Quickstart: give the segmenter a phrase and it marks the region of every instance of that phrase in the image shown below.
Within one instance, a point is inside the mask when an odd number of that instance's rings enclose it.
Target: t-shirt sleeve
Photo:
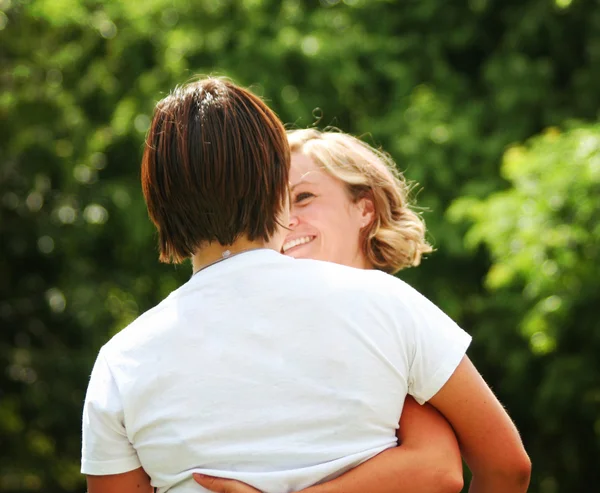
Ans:
[[[450,378],[465,355],[472,338],[448,316],[432,302],[412,288],[405,284],[404,296],[404,305],[407,309],[410,321],[409,336],[410,340],[408,392],[421,404],[425,403],[437,393]]]
[[[125,428],[123,406],[119,392],[109,366],[101,350],[94,366],[88,388],[84,405],[82,427],[82,452],[81,473],[89,475],[107,475],[118,474],[137,469],[141,466],[137,453],[128,438]]]

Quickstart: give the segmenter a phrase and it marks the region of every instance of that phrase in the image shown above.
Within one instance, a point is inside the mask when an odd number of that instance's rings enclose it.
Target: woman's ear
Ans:
[[[374,221],[375,217],[375,209],[373,201],[370,197],[364,197],[359,199],[356,205],[360,216],[360,220],[361,230],[368,226]]]

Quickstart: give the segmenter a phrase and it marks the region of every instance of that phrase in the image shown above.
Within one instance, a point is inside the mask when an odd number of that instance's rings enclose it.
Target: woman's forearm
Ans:
[[[301,493],[399,493],[456,493],[462,490],[462,476],[450,473],[447,467],[440,466],[441,459],[428,451],[415,450],[401,446],[383,452],[337,478],[322,484],[303,489]]]
[[[406,400],[397,435],[402,445],[385,451],[334,479],[324,483],[300,490],[304,493],[459,493],[463,486],[462,461],[456,437],[452,428],[436,409],[429,405],[420,406],[409,396]],[[208,490],[218,493],[261,493],[254,488],[238,481],[194,474],[194,479]]]
[[[402,446],[387,450],[331,481],[302,490],[305,493],[362,493],[366,491],[373,493],[400,492],[405,493],[452,493],[461,491],[463,485],[462,462],[457,440],[452,428],[439,412],[429,405],[420,406],[412,397],[407,397],[401,417],[398,436]]]
[[[502,476],[500,475],[496,476],[492,475],[488,476],[474,476],[470,484],[469,493],[496,493],[517,492],[517,491],[525,493],[528,489],[529,481],[530,478],[528,473],[524,473],[520,478]]]

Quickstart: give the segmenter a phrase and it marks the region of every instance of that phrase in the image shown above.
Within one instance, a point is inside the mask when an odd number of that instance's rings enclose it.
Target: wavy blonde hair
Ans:
[[[425,238],[425,225],[421,216],[412,210],[409,201],[410,186],[399,171],[391,157],[385,153],[372,147],[352,136],[339,131],[321,131],[316,129],[288,130],[288,139],[292,153],[299,152],[309,157],[331,175],[345,184],[353,202],[367,197],[374,203],[375,219],[363,229],[361,239],[363,251],[370,263],[378,269],[393,274],[404,268],[419,265],[423,254],[431,252],[432,248]]]

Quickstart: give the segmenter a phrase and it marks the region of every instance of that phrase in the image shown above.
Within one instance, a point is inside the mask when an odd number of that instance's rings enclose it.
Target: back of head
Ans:
[[[215,242],[228,246],[243,236],[252,241],[268,241],[277,228],[277,218],[287,200],[290,158],[285,131],[279,119],[257,96],[225,79],[207,78],[177,88],[157,104],[145,146],[141,171],[143,191],[149,214],[159,233],[160,261],[178,263],[190,257],[203,245]]]
[[[412,209],[409,198],[410,186],[398,171],[394,162],[389,155],[370,146],[353,136],[339,131],[321,131],[316,129],[288,130],[288,140],[292,153],[298,152],[310,157],[315,163],[344,184],[353,202],[366,197],[373,202],[375,213],[375,220],[363,230],[362,246],[365,256],[374,267],[388,273],[394,273],[404,268],[419,265],[422,255],[432,251],[431,247],[425,239],[425,225],[423,219]]]

